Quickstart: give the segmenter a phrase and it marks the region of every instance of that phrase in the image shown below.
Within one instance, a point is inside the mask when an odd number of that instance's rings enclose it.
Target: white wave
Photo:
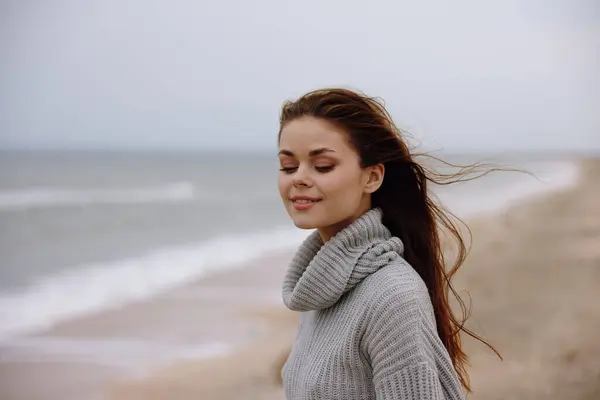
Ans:
[[[42,187],[0,191],[0,210],[8,210],[38,207],[66,206],[102,203],[126,203],[171,202],[188,201],[194,199],[197,193],[194,185],[188,182],[176,182],[164,185],[134,188],[91,188],[87,189],[47,188]]]
[[[0,338],[5,338],[32,330],[45,328],[61,320],[143,299],[198,278],[212,271],[238,267],[273,250],[295,247],[308,235],[307,231],[291,228],[280,228],[257,234],[223,237],[197,244],[168,248],[138,257],[114,262],[77,266],[64,273],[55,275],[21,290],[0,294]]]
[[[249,235],[232,235],[192,245],[168,248],[134,258],[114,262],[75,266],[71,271],[48,278],[22,290],[0,294],[0,338],[10,337],[30,330],[43,328],[65,319],[147,298],[203,276],[212,271],[251,265],[250,261],[260,257],[269,251],[296,247],[308,235],[307,231],[291,228],[280,228]],[[497,210],[508,206],[517,200],[568,187],[577,183],[580,168],[574,163],[560,163],[535,172],[540,181],[524,175],[502,187],[487,188],[483,185],[476,189],[459,192],[439,194],[445,205],[462,216]]]

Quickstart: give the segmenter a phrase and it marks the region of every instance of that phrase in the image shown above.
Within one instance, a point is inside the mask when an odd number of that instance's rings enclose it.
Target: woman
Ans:
[[[415,161],[401,135],[382,105],[375,100],[359,93],[341,89],[328,89],[311,92],[283,106],[278,137],[281,172],[278,181],[279,191],[289,216],[298,228],[315,230],[301,245],[291,263],[283,284],[283,301],[289,309],[303,312],[297,336],[290,355],[282,370],[283,383],[288,399],[463,399],[465,391],[470,391],[466,369],[466,356],[461,347],[459,332],[463,330],[472,336],[453,315],[449,305],[450,278],[465,258],[465,247],[458,230],[444,212],[429,196],[426,183],[444,176],[429,172]],[[458,239],[460,252],[457,263],[450,273],[446,273],[440,242],[438,221]]]

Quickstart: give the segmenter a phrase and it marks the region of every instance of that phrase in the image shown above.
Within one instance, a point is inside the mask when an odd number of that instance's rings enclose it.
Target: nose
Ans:
[[[306,175],[307,175],[307,171],[304,170],[304,168],[299,168],[296,172],[293,180],[292,183],[295,188],[302,187],[311,187],[312,185]]]
[[[293,185],[295,188],[302,187],[310,187],[310,186],[305,180],[299,179],[294,179],[293,181]]]

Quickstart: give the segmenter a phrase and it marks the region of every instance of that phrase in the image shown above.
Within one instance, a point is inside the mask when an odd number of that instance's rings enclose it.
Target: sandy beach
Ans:
[[[150,300],[66,322],[24,338],[20,344],[2,349],[0,368],[0,398],[13,400],[78,399],[148,400],[169,399],[284,399],[278,370],[295,334],[298,315],[282,308],[279,288],[291,251],[266,255],[253,265],[213,275]],[[472,250],[455,283],[467,301],[470,293],[473,305],[469,327],[488,340],[504,356],[502,362],[485,346],[467,337],[464,342],[472,364],[470,369],[474,399],[600,399],[600,226],[600,159],[582,161],[580,182],[574,187],[521,202],[506,210],[468,221],[473,233]],[[140,365],[140,360],[148,367],[144,371],[131,367]],[[75,344],[82,350],[73,351]]]
[[[468,292],[473,300],[472,316],[468,326],[491,342],[503,356],[503,362],[481,343],[465,338],[465,344],[471,359],[472,399],[595,399],[600,398],[600,253],[600,161],[587,159],[582,165],[582,179],[576,187],[517,205],[502,213],[472,221],[473,241],[471,254],[456,281],[457,289]],[[269,326],[256,341],[226,357],[208,361],[182,363],[159,371],[146,379],[119,384],[113,388],[111,398],[120,400],[155,399],[283,399],[283,393],[277,382],[277,366],[295,333],[296,315],[274,307],[256,312]]]
[[[360,2],[231,2],[114,0],[26,1],[0,1],[0,362],[0,400],[287,400],[281,374],[295,343],[302,314],[285,308],[282,289],[290,263],[311,232],[300,219],[333,215],[356,202],[365,210],[364,191],[379,190],[375,204],[399,208],[398,235],[409,253],[422,247],[412,221],[424,204],[440,206],[433,214],[454,220],[469,249],[453,279],[446,306],[453,309],[455,340],[461,339],[461,383],[470,388],[468,400],[600,400],[600,1],[378,2],[376,6]],[[437,269],[453,270],[457,248],[441,222]],[[332,397],[342,389],[332,383],[322,395]],[[312,355],[324,360],[310,341],[304,342]],[[338,342],[339,332],[322,336]],[[327,285],[337,273],[327,270]],[[371,323],[364,332],[380,331]],[[311,340],[321,331],[308,329]]]

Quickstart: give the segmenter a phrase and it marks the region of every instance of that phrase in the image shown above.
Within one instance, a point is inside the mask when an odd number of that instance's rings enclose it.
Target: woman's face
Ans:
[[[359,156],[348,141],[346,133],[340,128],[325,120],[312,117],[301,117],[286,124],[282,129],[279,144],[279,157],[281,169],[278,181],[279,192],[289,216],[297,227],[305,229],[318,229],[324,242],[330,238],[365,212],[371,207],[370,194],[379,187],[383,176],[383,166],[361,168]]]

